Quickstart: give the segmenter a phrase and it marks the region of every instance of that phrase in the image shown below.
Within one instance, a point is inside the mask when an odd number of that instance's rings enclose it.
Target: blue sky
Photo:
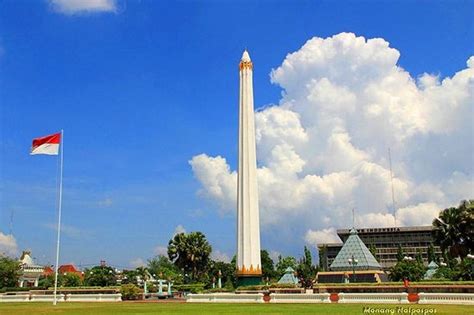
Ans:
[[[179,225],[187,231],[200,230],[206,234],[214,249],[231,258],[235,247],[235,216],[222,210],[206,193],[196,193],[204,187],[192,171],[189,161],[201,153],[225,157],[231,169],[235,170],[237,151],[238,79],[238,62],[244,48],[248,48],[254,64],[254,95],[257,109],[281,102],[283,84],[272,84],[269,73],[281,65],[288,54],[297,51],[312,37],[328,38],[345,31],[367,38],[382,38],[401,53],[397,64],[415,79],[426,73],[448,78],[466,67],[466,62],[474,52],[474,1],[351,1],[344,3],[329,1],[115,1],[96,1],[113,5],[110,9],[63,11],[59,1],[9,1],[0,2],[0,231],[5,235],[10,234],[11,224],[17,250],[30,249],[40,263],[53,263],[55,247],[57,158],[48,156],[28,156],[32,138],[64,130],[65,152],[63,217],[64,229],[60,261],[85,265],[98,263],[102,258],[114,266],[127,267],[134,261],[152,258],[168,241]],[[262,228],[262,247],[286,255],[301,255],[305,240],[297,222],[282,240],[278,229],[285,230],[285,222]],[[472,166],[463,172],[472,180]],[[293,222],[304,221],[304,217],[296,217]],[[472,143],[472,137],[462,139]]]

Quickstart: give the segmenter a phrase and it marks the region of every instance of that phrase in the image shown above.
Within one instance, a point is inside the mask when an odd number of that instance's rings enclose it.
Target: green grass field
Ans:
[[[56,306],[46,303],[4,303],[0,304],[0,314],[3,315],[24,315],[69,314],[73,315],[86,314],[108,314],[112,315],[129,314],[317,314],[414,314],[472,314],[474,310],[474,306],[450,305],[382,305],[368,304],[364,305],[360,304],[332,304],[328,305],[320,304],[209,304],[163,303],[137,303],[125,302],[123,303],[61,303]],[[364,307],[370,307],[372,311],[379,309],[379,312],[364,312]],[[388,312],[380,313],[380,309],[387,310],[393,310],[393,312]]]

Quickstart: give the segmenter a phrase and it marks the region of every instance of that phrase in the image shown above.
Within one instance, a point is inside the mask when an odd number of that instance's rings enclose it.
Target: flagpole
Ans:
[[[64,139],[63,141],[64,132],[65,131],[61,130],[60,151],[61,152],[60,157],[60,177],[59,186],[58,215],[57,238],[56,258],[55,271],[54,294],[53,306],[57,304],[57,288],[58,276],[59,262],[60,240],[61,215],[62,205],[62,192],[63,170],[63,157]]]

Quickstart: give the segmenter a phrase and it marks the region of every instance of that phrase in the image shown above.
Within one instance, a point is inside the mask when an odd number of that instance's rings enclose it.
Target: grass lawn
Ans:
[[[474,307],[465,305],[405,305],[347,304],[226,304],[157,303],[133,303],[129,302],[123,303],[60,303],[56,306],[46,303],[0,303],[0,315],[21,315],[72,314],[109,314],[113,315],[120,314],[317,314],[430,314],[472,314]],[[378,312],[363,312],[367,306],[373,311],[379,308]],[[392,311],[380,313],[380,309]]]

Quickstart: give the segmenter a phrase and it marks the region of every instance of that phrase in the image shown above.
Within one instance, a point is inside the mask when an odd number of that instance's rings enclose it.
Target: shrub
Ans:
[[[122,295],[122,299],[125,300],[136,300],[140,298],[142,293],[142,291],[136,285],[132,284],[126,284],[122,286],[120,291]]]
[[[200,293],[204,291],[205,284],[203,283],[196,283],[194,284],[174,285],[175,290],[179,291],[183,291],[193,293]]]

